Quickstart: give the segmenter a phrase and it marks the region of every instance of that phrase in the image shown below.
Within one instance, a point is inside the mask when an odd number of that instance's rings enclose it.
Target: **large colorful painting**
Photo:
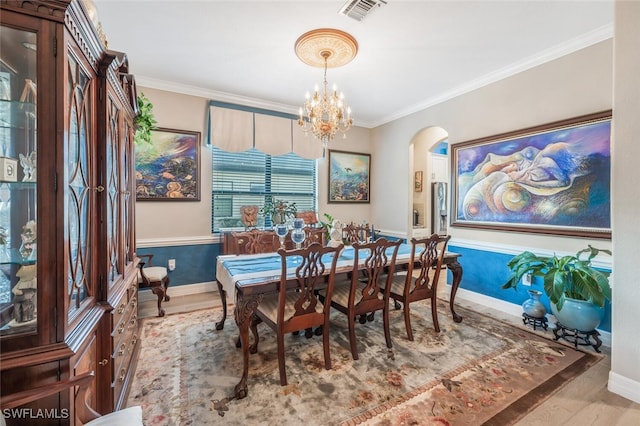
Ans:
[[[137,143],[135,149],[136,191],[136,201],[200,201],[199,163],[200,145],[200,132],[158,128],[152,131],[151,143]]]
[[[452,171],[454,169],[453,226],[495,229],[601,238],[611,238],[610,193],[610,155],[611,111],[598,113],[504,134],[452,145]]]
[[[328,197],[328,203],[370,203],[370,164],[371,158],[370,154],[365,154],[348,152],[333,150],[329,150]]]

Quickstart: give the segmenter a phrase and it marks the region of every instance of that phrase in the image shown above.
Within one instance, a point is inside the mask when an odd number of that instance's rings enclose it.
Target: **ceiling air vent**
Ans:
[[[343,6],[339,12],[341,14],[356,20],[361,21],[368,15],[376,8],[388,3],[384,0],[348,0]]]

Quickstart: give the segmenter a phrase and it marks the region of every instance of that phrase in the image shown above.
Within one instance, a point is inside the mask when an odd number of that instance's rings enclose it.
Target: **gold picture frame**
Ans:
[[[423,171],[416,171],[414,177],[414,188],[415,192],[422,192],[423,188]]]

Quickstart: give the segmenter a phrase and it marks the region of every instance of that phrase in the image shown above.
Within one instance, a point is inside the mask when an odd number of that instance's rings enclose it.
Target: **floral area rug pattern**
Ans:
[[[324,370],[322,337],[285,336],[285,351],[288,386],[279,386],[276,335],[264,324],[259,325],[260,339],[259,352],[250,357],[248,398],[236,400],[232,397],[242,372],[242,353],[236,348],[237,328],[233,321],[228,321],[223,331],[217,331],[214,324],[221,318],[221,309],[210,309],[143,320],[140,356],[126,406],[142,405],[145,425],[270,425],[293,424],[320,425],[449,425],[512,424],[570,380],[598,361],[602,357],[553,340],[551,331],[548,339],[473,311],[457,308],[464,318],[463,323],[454,323],[445,302],[440,302],[439,313],[441,333],[434,332],[428,303],[412,304],[412,320],[415,342],[408,341],[401,310],[391,310],[390,318],[393,349],[388,349],[385,344],[381,313],[376,313],[374,321],[355,325],[360,360],[353,360],[350,353],[346,318],[338,312],[332,314],[331,339],[332,370]]]

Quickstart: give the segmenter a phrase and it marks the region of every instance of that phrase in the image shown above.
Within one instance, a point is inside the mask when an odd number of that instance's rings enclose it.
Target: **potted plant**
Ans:
[[[260,214],[270,217],[273,224],[280,224],[285,223],[289,218],[294,218],[297,211],[296,203],[290,203],[286,201],[269,198],[260,210]]]
[[[552,312],[562,326],[585,332],[593,331],[599,325],[604,313],[603,308],[606,300],[611,300],[611,288],[609,282],[609,273],[593,268],[591,261],[600,253],[612,254],[610,250],[597,249],[588,244],[588,248],[578,251],[576,255],[558,256],[539,256],[531,252],[526,251],[512,258],[507,264],[512,274],[502,286],[503,289],[516,288],[521,279],[528,274],[542,278],[545,292],[549,299]]]
[[[134,143],[137,144],[142,142],[151,143],[151,130],[155,129],[157,124],[153,112],[153,105],[147,97],[142,92],[137,98],[139,112],[135,119],[136,130],[134,137]]]

